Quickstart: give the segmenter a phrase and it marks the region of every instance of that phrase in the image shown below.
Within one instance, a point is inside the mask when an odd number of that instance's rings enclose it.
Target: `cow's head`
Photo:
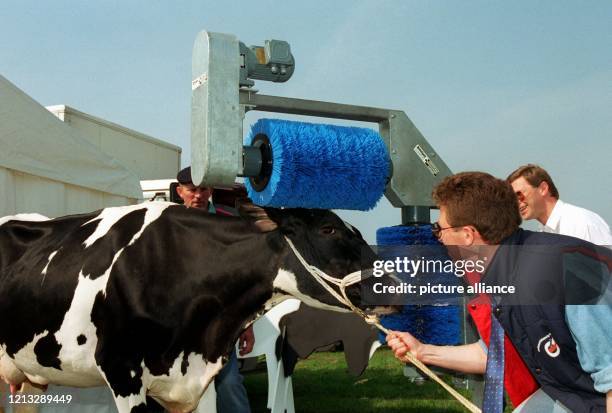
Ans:
[[[371,278],[366,278],[364,274],[369,274],[377,257],[356,228],[346,223],[331,211],[312,209],[286,209],[262,208],[251,206],[250,215],[255,218],[255,224],[263,232],[269,233],[270,238],[279,248],[283,255],[281,259],[279,273],[274,282],[275,288],[291,295],[314,307],[343,311],[348,309],[321,286],[298,259],[286,241],[285,237],[291,240],[297,250],[307,263],[314,266],[338,280],[353,272],[362,270],[366,283],[372,282]],[[361,304],[360,293],[361,285],[357,283],[345,289],[349,298],[358,308],[367,309]],[[337,286],[331,286],[337,291]]]

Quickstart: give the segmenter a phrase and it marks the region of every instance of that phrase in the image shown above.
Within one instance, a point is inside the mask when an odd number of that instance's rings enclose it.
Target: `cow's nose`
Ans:
[[[373,270],[362,270],[362,281],[360,284],[360,295],[361,299],[360,308],[365,310],[377,307],[381,307],[396,306],[405,304],[406,296],[402,294],[397,293],[399,287],[403,283],[395,272],[386,272],[381,275]]]
[[[402,292],[403,290],[400,288],[404,283],[396,272],[387,272],[382,278],[382,284],[387,288],[381,301],[382,306],[390,306],[394,307],[401,306],[405,305],[408,299],[406,294]]]

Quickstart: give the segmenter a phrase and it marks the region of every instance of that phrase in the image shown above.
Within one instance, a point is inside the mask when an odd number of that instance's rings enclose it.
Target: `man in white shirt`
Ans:
[[[542,231],[566,235],[586,240],[595,244],[612,246],[612,235],[609,227],[602,217],[595,213],[586,209],[569,204],[560,200],[558,191],[548,173],[542,167],[532,164],[528,164],[518,168],[508,176],[507,181],[511,184],[519,202],[519,212],[524,220],[536,219],[540,222]]]

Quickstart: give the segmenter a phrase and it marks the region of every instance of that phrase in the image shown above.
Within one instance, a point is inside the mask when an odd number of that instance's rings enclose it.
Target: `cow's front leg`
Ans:
[[[110,386],[114,397],[118,412],[121,413],[148,413],[147,405],[146,400],[146,389],[143,385],[138,394],[131,394],[126,396],[118,395],[113,388],[112,383]]]
[[[97,360],[97,365],[99,370],[111,389],[119,413],[147,413],[147,408],[146,397],[147,389],[141,366],[134,365],[133,361],[115,358],[108,360]]]

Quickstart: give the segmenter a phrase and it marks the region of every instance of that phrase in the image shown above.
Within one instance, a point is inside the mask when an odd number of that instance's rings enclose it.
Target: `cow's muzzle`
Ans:
[[[404,297],[388,292],[395,291],[401,283],[401,281],[394,272],[387,272],[381,275],[380,274],[374,275],[373,269],[361,270],[361,281],[359,284],[359,308],[369,314],[380,315],[387,315],[401,311],[401,307],[404,303]]]

